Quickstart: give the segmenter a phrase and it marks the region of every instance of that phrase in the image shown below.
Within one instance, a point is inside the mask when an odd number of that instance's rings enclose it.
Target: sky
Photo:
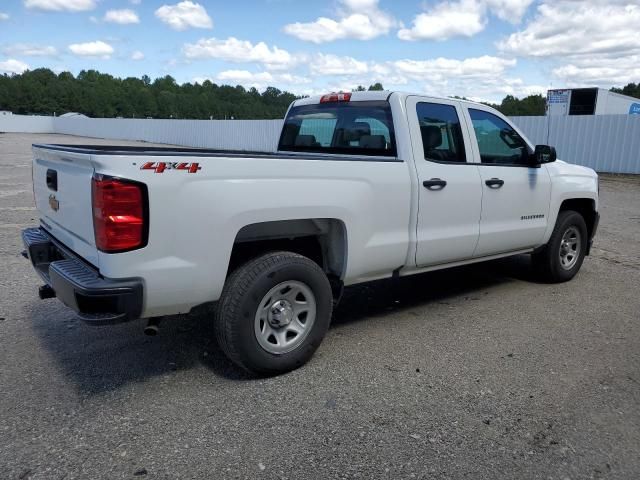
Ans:
[[[241,85],[262,90],[269,85],[304,96],[382,83],[384,88],[443,96],[462,96],[476,100],[500,101],[505,95],[525,96],[555,88],[590,86],[612,87],[640,81],[640,0],[450,0],[232,0],[0,0],[0,73],[10,74],[41,67],[78,74],[82,69],[94,69],[120,77],[148,75],[152,78],[171,74],[179,83],[209,80],[219,84]]]

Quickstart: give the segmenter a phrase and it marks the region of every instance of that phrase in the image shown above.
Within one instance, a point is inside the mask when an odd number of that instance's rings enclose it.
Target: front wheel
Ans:
[[[563,282],[572,279],[578,272],[583,262],[587,249],[588,237],[586,225],[583,217],[578,212],[567,210],[559,213],[554,230],[547,244],[543,250],[532,255],[533,264],[544,280],[551,282]]]
[[[240,267],[227,279],[217,309],[215,327],[218,342],[225,353],[234,363],[253,373],[264,375],[272,375],[289,371],[299,367],[308,361],[320,344],[329,326],[332,310],[333,297],[329,280],[321,268],[313,261],[303,256],[289,252],[273,252],[251,260]]]

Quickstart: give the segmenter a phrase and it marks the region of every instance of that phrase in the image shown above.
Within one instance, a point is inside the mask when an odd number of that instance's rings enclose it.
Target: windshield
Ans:
[[[299,106],[291,108],[285,120],[278,149],[284,151],[327,153],[381,156],[396,156],[395,140],[390,105],[385,101],[362,101],[360,102],[339,102]]]

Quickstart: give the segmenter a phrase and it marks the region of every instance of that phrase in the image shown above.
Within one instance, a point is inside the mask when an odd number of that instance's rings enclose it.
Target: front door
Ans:
[[[534,167],[529,166],[529,160],[532,150],[525,140],[507,120],[480,105],[467,108],[466,117],[475,134],[474,143],[474,157],[480,171],[482,191],[482,208],[479,241],[473,257],[479,257],[519,250],[537,246],[541,244],[547,227],[551,188],[550,177],[545,165]]]
[[[406,103],[413,151],[418,179],[418,197],[416,265],[421,266],[437,265],[471,258],[478,240],[482,189],[477,165],[469,163],[468,158],[471,151],[470,140],[461,122],[462,112],[460,102],[409,96]]]

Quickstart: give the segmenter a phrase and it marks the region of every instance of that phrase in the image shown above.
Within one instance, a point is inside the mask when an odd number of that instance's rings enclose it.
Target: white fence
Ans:
[[[48,117],[13,115],[0,115],[0,132],[57,133],[118,140],[134,140],[215,149],[275,151],[283,120],[169,120],[147,119],[92,119],[84,117]],[[549,144],[556,147],[559,157],[569,162],[591,167],[600,172],[640,174],[640,115],[604,115],[598,116],[542,117],[513,117],[512,119],[535,144]]]
[[[122,140],[140,140],[148,142],[205,148],[239,150],[272,151],[276,149],[283,120],[172,120],[150,119],[91,119],[79,117],[59,117],[54,120],[55,133]]]
[[[598,115],[596,116],[561,116],[539,117],[515,117],[511,118],[533,143],[540,144],[548,144],[556,147],[558,157],[569,162],[590,167],[599,172],[640,174],[640,115]]]
[[[189,120],[89,118],[81,116],[67,117],[13,115],[0,115],[0,132],[19,133],[54,133],[107,139],[141,141],[204,148],[255,151],[272,151],[276,149],[283,120]]]
[[[54,117],[42,116],[8,115],[0,114],[0,132],[23,133],[54,133]]]

